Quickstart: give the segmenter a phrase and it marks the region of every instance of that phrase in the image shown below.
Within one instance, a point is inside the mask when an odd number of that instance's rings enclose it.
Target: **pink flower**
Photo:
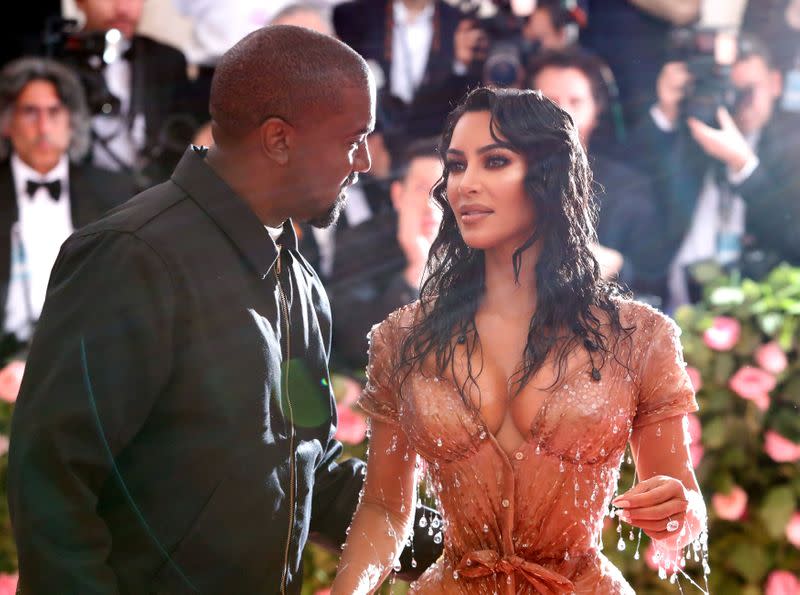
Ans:
[[[796,444],[774,431],[769,430],[765,433],[764,450],[775,462],[794,462],[800,460],[800,444]]]
[[[687,414],[688,427],[688,431],[691,439],[691,444],[699,444],[701,440],[701,436],[702,430],[701,422],[699,418],[696,414]]]
[[[703,457],[704,453],[704,447],[699,444],[693,444],[689,447],[692,464],[694,468],[697,468]]]
[[[686,369],[692,384],[694,391],[697,392],[702,388],[702,378],[700,372],[697,368],[691,366],[687,366]]]
[[[750,366],[743,366],[730,378],[728,386],[732,390],[742,398],[753,401],[762,412],[768,408],[770,400],[768,393],[775,388],[776,384],[775,377],[761,369]]]
[[[775,570],[768,576],[765,588],[765,595],[800,595],[800,580],[797,576],[790,572],[785,570]]]
[[[714,319],[711,327],[704,332],[703,338],[707,346],[716,351],[728,351],[734,347],[739,339],[741,329],[739,321],[729,317],[719,316]]]
[[[648,545],[644,553],[644,559],[647,566],[652,570],[657,571],[659,567],[657,557],[657,552],[654,545],[652,540]]]
[[[351,377],[343,374],[333,374],[331,377],[331,385],[335,399],[339,403],[349,405],[354,404],[360,396],[363,387],[358,381]]]
[[[25,363],[18,360],[14,360],[7,364],[0,372],[0,399],[13,404],[16,401],[19,391],[25,368]]]
[[[354,411],[348,405],[337,404],[338,424],[335,436],[337,440],[349,444],[359,444],[366,438],[367,426],[364,417]]]
[[[0,595],[13,595],[17,592],[18,575],[13,573],[13,575],[2,573],[0,576]]]
[[[724,494],[717,493],[712,496],[712,505],[718,517],[725,520],[733,521],[741,519],[744,515],[747,507],[748,497],[745,491],[740,486],[734,486],[729,494]]]
[[[787,357],[776,341],[772,341],[759,347],[756,351],[754,357],[757,364],[764,370],[775,375],[779,374],[785,370],[788,365]]]
[[[800,512],[795,512],[790,519],[786,527],[786,534],[787,540],[800,550]]]

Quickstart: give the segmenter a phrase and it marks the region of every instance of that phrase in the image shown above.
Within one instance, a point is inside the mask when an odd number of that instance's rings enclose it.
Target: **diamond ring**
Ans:
[[[674,520],[670,518],[667,524],[666,525],[666,530],[669,532],[673,532],[677,531],[680,525],[680,523],[676,520]]]

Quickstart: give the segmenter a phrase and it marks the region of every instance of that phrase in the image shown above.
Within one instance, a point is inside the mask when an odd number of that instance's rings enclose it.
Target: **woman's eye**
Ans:
[[[455,161],[450,161],[445,164],[445,168],[447,172],[458,172],[463,171],[464,167],[463,163]]]
[[[486,161],[486,166],[489,168],[499,168],[505,166],[510,162],[507,158],[500,156],[489,156]]]

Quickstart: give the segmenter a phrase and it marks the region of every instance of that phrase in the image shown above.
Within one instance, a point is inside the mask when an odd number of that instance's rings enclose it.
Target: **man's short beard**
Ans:
[[[334,224],[338,219],[346,201],[345,191],[342,190],[333,204],[324,214],[309,220],[308,223],[312,226],[318,228],[327,228]]]

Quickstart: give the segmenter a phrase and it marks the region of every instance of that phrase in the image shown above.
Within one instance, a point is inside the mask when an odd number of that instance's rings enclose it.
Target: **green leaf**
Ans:
[[[759,513],[766,527],[768,534],[774,539],[778,539],[784,534],[786,526],[795,509],[795,496],[793,490],[790,486],[780,486],[769,491],[763,501]]]
[[[736,370],[736,362],[734,356],[728,352],[717,354],[717,356],[714,364],[714,370],[713,375],[715,383],[719,385],[725,386]]]
[[[761,548],[754,548],[748,543],[738,543],[730,554],[730,562],[737,571],[750,583],[760,583],[767,573],[769,569],[770,563],[766,553]]]
[[[713,290],[708,298],[711,304],[717,307],[735,306],[744,303],[745,295],[743,291],[737,287],[731,287],[721,286]]]
[[[720,448],[725,444],[727,439],[726,424],[723,418],[718,417],[709,421],[708,423],[704,425],[702,433],[702,441],[708,448],[715,449]]]
[[[786,352],[792,351],[793,347],[795,333],[798,327],[798,319],[787,317],[780,331],[778,341],[781,348]]]
[[[776,335],[784,321],[784,315],[772,312],[771,312],[762,315],[758,318],[760,327],[765,334],[771,337]]]

